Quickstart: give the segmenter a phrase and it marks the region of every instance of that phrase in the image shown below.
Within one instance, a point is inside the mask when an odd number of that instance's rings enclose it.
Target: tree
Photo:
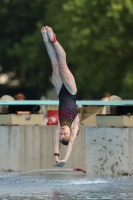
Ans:
[[[0,6],[0,25],[1,23],[0,40],[1,45],[0,48],[0,64],[2,67],[1,73],[5,73],[8,74],[9,78],[7,85],[12,86],[35,87],[38,85],[38,88],[46,90],[48,84],[47,83],[49,78],[48,73],[49,71],[47,65],[50,65],[43,43],[40,31],[42,24],[41,20],[45,17],[45,11],[47,7],[47,0],[43,1],[39,0],[35,2],[30,0],[29,1],[23,0],[13,1],[7,0],[2,0]]]
[[[68,53],[68,59],[69,67],[71,68],[75,75],[78,87],[78,98],[86,99],[93,98],[100,98],[103,93],[107,91],[112,94],[116,94],[121,96],[124,98],[131,97],[133,96],[132,89],[132,78],[128,74],[132,73],[133,75],[132,64],[133,60],[132,56],[133,44],[133,39],[130,37],[133,33],[133,26],[132,22],[133,12],[133,5],[131,0],[114,0],[110,1],[102,0],[100,1],[96,0],[92,1],[84,0],[79,1],[77,0],[69,0],[67,1],[52,1],[49,5],[50,10],[47,14],[47,18],[50,19],[50,23],[58,33],[61,42],[65,48]],[[127,91],[125,94],[125,90]]]
[[[52,86],[49,81],[51,74],[51,64],[42,40],[40,30],[43,25],[48,25],[52,27],[57,35],[57,37],[67,53],[67,59],[68,65],[75,77],[78,88],[77,99],[100,99],[106,90],[112,94],[120,95],[123,98],[133,98],[133,92],[132,87],[133,83],[132,79],[133,71],[132,67],[133,57],[132,59],[133,41],[132,37],[133,31],[133,26],[132,22],[133,14],[133,5],[131,0],[114,0],[110,1],[106,0],[95,0],[91,1],[85,0],[50,0],[52,1],[44,0],[33,1],[19,0],[18,1],[2,0],[0,6],[0,20],[2,27],[0,34],[0,40],[1,44],[0,49],[0,65],[2,65],[2,72],[9,74],[10,80],[19,80],[19,85],[27,87],[36,87],[37,84],[39,89],[43,89],[44,92]],[[9,80],[8,85],[13,84]]]

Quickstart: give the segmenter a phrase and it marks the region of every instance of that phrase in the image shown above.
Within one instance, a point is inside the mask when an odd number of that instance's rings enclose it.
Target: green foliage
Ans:
[[[133,45],[132,47],[133,40],[131,36],[133,31],[132,19],[133,17],[133,6],[132,1],[128,0],[111,0],[113,1],[101,0],[102,1],[95,0],[91,1],[85,0],[77,1],[79,0],[69,0],[67,1],[61,1],[62,3],[58,1],[51,1],[50,7],[52,11],[56,6],[61,10],[56,12],[54,18],[50,18],[51,13],[48,13],[48,17],[52,26],[56,29],[59,34],[60,40],[63,45],[69,54],[67,59],[70,67],[75,75],[78,87],[79,94],[78,98],[88,99],[91,98],[100,98],[104,92],[108,91],[112,94],[116,94],[121,96],[124,98],[133,97],[132,88],[133,84],[129,85],[125,78],[130,71],[132,71],[132,64],[133,60],[132,55]],[[129,83],[132,83],[132,79],[128,75],[128,79],[131,79]],[[59,23],[59,17],[62,20]]]
[[[78,99],[100,99],[106,91],[120,96],[123,98],[133,98],[133,78],[133,70],[132,66],[133,60],[132,54],[133,48],[133,22],[133,4],[132,0],[95,0],[91,1],[85,0],[40,0],[36,1],[16,0],[1,0],[0,9],[0,21],[1,25],[0,38],[0,65],[2,65],[2,72],[8,73],[13,72],[14,76],[11,77],[11,80],[18,78],[22,86],[29,87],[33,87],[37,85],[40,89],[44,89],[44,92],[52,86],[49,81],[49,77],[51,76],[51,64],[44,45],[40,31],[42,25],[48,25],[53,27],[59,41],[64,48],[67,54],[67,59],[68,65],[75,77],[78,88]],[[8,85],[12,84],[9,80]]]
[[[0,49],[0,63],[2,66],[2,72],[10,74],[9,72],[13,72],[13,73],[8,83],[9,86],[12,85],[12,80],[19,79],[19,86],[30,87],[34,87],[38,85],[38,88],[46,90],[47,87],[49,71],[47,65],[51,67],[48,58],[42,39],[40,29],[42,25],[41,21],[45,15],[45,10],[47,5],[47,1],[40,1],[35,2],[30,0],[29,1],[23,0],[14,1],[6,0],[2,0],[0,6],[0,21],[2,29],[1,28],[0,35],[1,44]]]

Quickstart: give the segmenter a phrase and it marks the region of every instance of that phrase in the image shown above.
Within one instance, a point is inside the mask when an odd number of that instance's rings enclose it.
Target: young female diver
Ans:
[[[79,130],[78,124],[79,122],[78,113],[76,103],[76,95],[77,89],[76,85],[75,80],[67,65],[66,60],[66,54],[64,50],[57,40],[56,41],[56,36],[53,31],[51,27],[46,26],[41,28],[41,30],[44,42],[49,56],[51,61],[53,71],[52,74],[52,81],[54,85],[59,98],[59,117],[57,129],[56,128],[55,146],[54,151],[55,149],[54,157],[55,155],[55,166],[57,166],[62,167],[67,161],[71,153],[75,139]],[[69,145],[68,146],[65,157],[63,160],[59,160],[59,150],[60,142],[65,145]]]

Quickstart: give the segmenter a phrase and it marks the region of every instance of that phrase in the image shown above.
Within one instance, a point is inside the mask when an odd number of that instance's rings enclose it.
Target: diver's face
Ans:
[[[70,127],[66,126],[64,126],[60,128],[59,140],[62,141],[64,138],[65,140],[69,139],[71,134]]]

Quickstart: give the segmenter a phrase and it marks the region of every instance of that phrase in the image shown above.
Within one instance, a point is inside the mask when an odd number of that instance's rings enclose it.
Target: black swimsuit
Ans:
[[[76,95],[72,95],[66,88],[63,83],[60,92],[58,96],[59,98],[59,119],[61,127],[65,125],[68,125],[70,127],[76,116],[77,116],[78,112],[76,104]]]

